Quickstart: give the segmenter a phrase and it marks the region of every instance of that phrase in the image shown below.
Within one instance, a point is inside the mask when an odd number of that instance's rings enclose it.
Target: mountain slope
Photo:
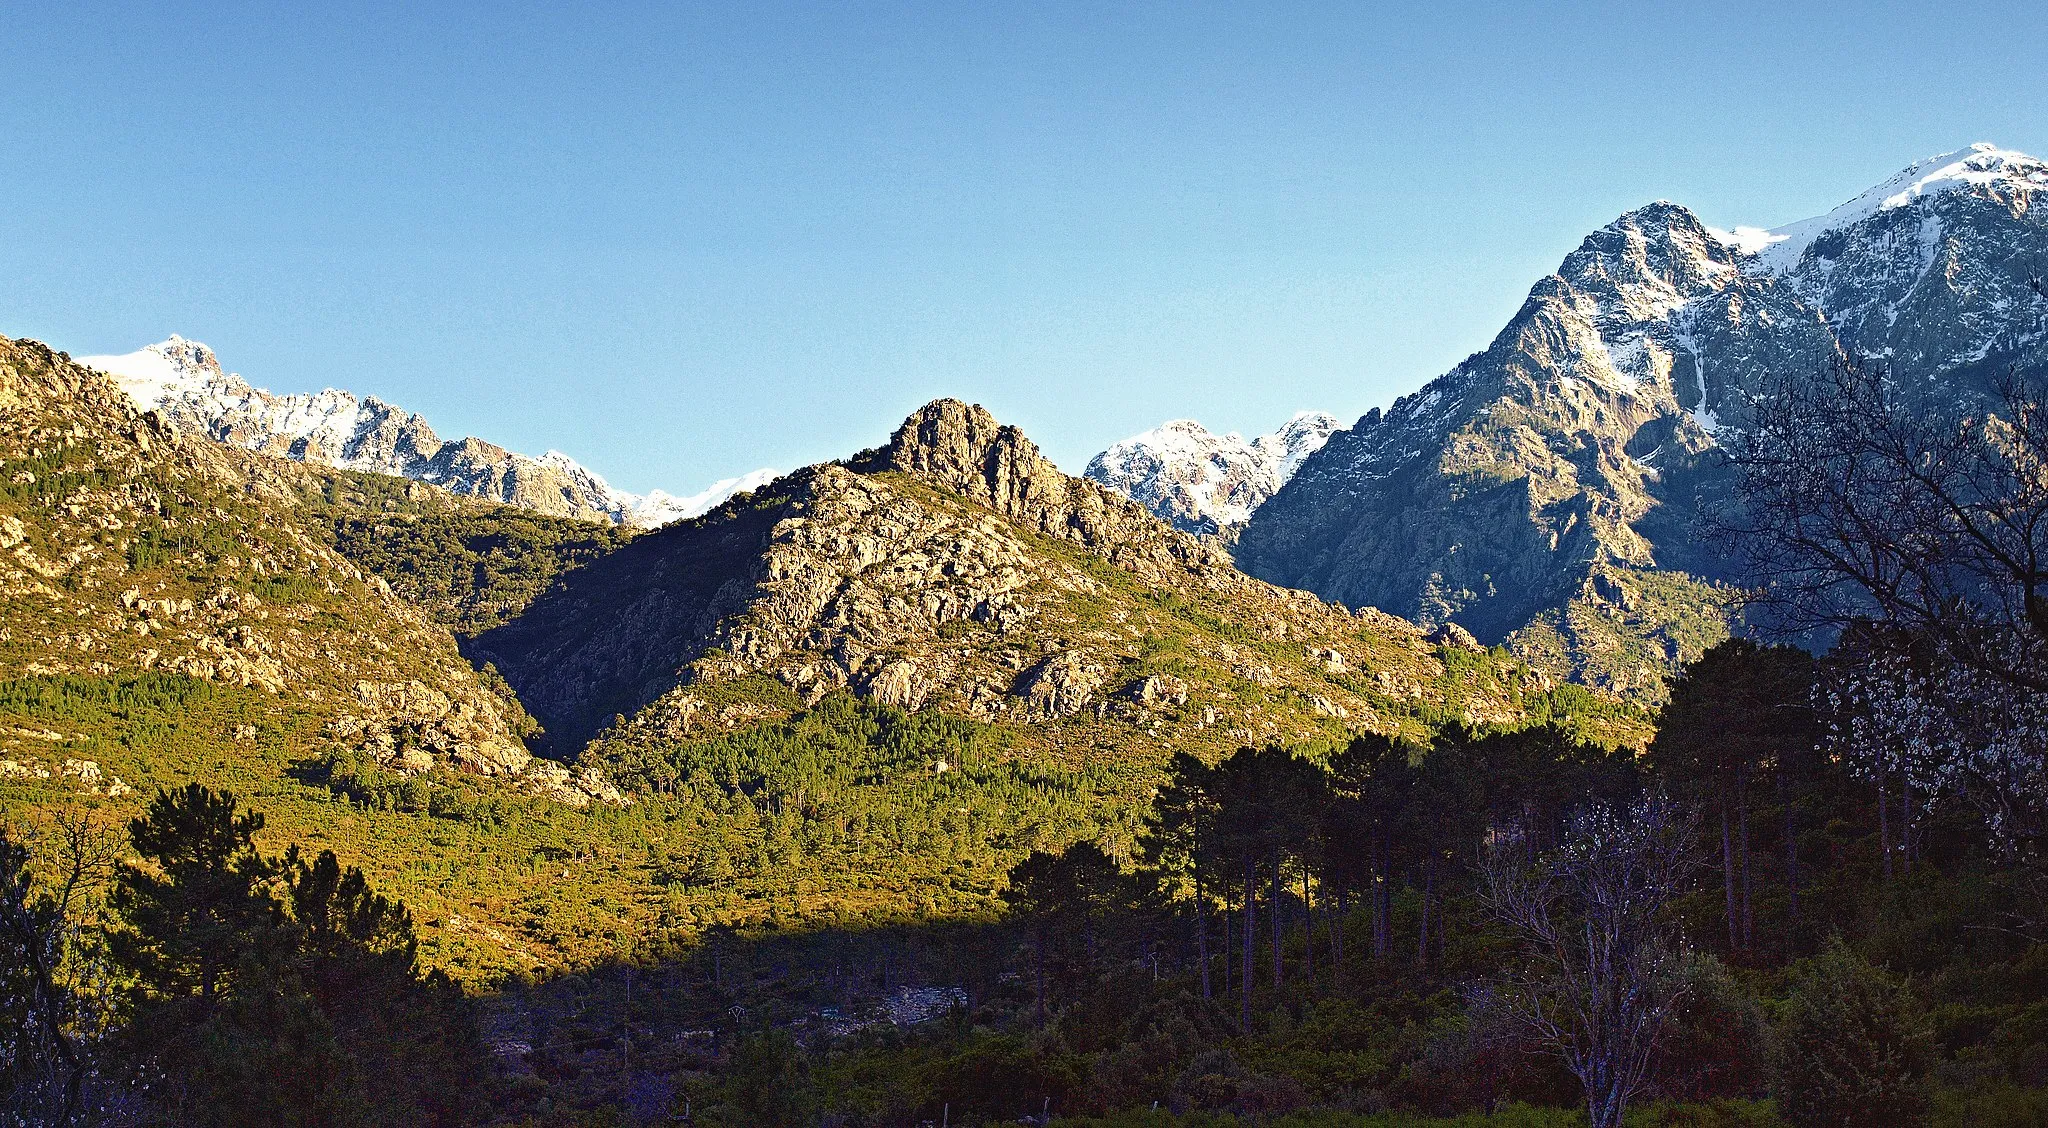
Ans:
[[[643,497],[613,488],[604,479],[557,450],[532,458],[475,438],[442,441],[424,418],[377,399],[332,389],[316,393],[274,395],[223,369],[209,347],[176,336],[128,355],[80,357],[79,363],[113,374],[140,409],[156,412],[172,425],[235,446],[295,460],[422,480],[458,493],[514,505],[537,512],[649,528],[705,512],[734,493],[747,491],[775,477],[775,470],[761,470],[719,482],[700,493],[682,499],[658,490]]]
[[[1091,460],[1083,476],[1123,493],[1184,532],[1216,534],[1242,526],[1252,512],[1282,486],[1309,455],[1322,446],[1342,425],[1325,413],[1301,412],[1276,432],[1246,440],[1234,432],[1217,436],[1193,420],[1175,420],[1115,444]]]
[[[1727,487],[1715,434],[1744,424],[1749,404],[1770,375],[1814,370],[1840,350],[1888,358],[1902,374],[1967,394],[2010,366],[2042,363],[2042,304],[2027,282],[2048,267],[2048,233],[2035,203],[2048,181],[2041,162],[1985,145],[1919,163],[1828,216],[1772,232],[1711,230],[1683,207],[1661,202],[1627,214],[1587,238],[1531,295],[1489,347],[1415,393],[1338,434],[1251,518],[1236,549],[1247,572],[1351,603],[1376,605],[1428,624],[1453,622],[1598,686],[1652,694],[1671,665],[1688,660],[1724,629],[1725,581],[1737,580],[1729,547],[1702,539],[1692,521],[1697,504]]]
[[[562,767],[532,758],[518,735],[529,723],[518,705],[481,682],[446,632],[334,550],[298,512],[317,485],[297,466],[196,439],[140,414],[107,377],[31,341],[0,340],[0,627],[0,658],[16,676],[114,678],[165,676],[258,691],[316,745],[352,750],[406,772],[442,767],[525,780],[541,791],[584,803],[588,795]]]
[[[565,754],[591,739],[667,741],[778,716],[842,688],[889,706],[928,708],[1010,728],[1024,745],[1049,755],[1147,759],[1174,747],[1221,749],[1255,741],[1329,739],[1356,728],[1405,729],[1442,715],[1488,720],[1522,715],[1545,685],[1498,656],[1432,646],[1415,627],[1376,612],[1356,613],[1243,576],[1217,546],[1169,527],[1126,497],[1057,471],[1022,434],[975,407],[940,400],[912,415],[884,448],[800,471],[702,518],[654,532],[567,576],[517,618],[474,639],[471,657],[499,668],[547,729],[552,747]]]

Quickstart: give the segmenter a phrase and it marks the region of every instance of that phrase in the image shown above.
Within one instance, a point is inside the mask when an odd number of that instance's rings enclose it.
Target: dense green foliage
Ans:
[[[1926,1076],[1929,1068],[1930,1036],[1915,1000],[1902,984],[1870,965],[1837,938],[1802,967],[1783,1006],[1776,1085],[1783,1113],[1797,1128],[1847,1128],[1864,1125],[1880,1128],[1921,1123],[1927,1110]]]
[[[623,782],[705,814],[708,833],[677,843],[663,857],[666,882],[695,889],[802,893],[799,916],[831,919],[831,899],[893,891],[936,912],[988,907],[1004,872],[1025,852],[1097,837],[1129,842],[1136,833],[1140,796],[1155,776],[1141,765],[1117,762],[1085,764],[1077,771],[1016,754],[1007,730],[929,712],[912,714],[837,694],[788,719],[684,744],[634,742],[630,735],[598,740],[587,757]]]
[[[2048,949],[2007,926],[2035,910],[2032,869],[2015,861],[1988,824],[1958,805],[1930,814],[1888,875],[1875,787],[1840,762],[1813,755],[1812,662],[1793,652],[1734,643],[1715,649],[1674,690],[1654,756],[1641,760],[1582,744],[1561,728],[1478,733],[1451,726],[1426,743],[1365,738],[1335,752],[1250,749],[1218,765],[1183,756],[1156,791],[1136,855],[1115,860],[1093,841],[1025,857],[1010,870],[1006,917],[972,933],[922,926],[885,933],[745,934],[633,972],[641,995],[620,996],[618,971],[515,993],[507,1002],[528,1017],[575,1014],[590,1034],[577,1081],[550,1083],[633,1108],[613,1063],[629,1055],[672,1076],[714,1079],[681,1087],[700,1116],[741,1115],[731,1083],[765,1020],[796,1035],[804,1060],[771,1055],[777,1075],[800,1076],[804,1099],[849,1125],[1006,1122],[1045,1108],[1110,1124],[1211,1124],[1205,1116],[1275,1116],[1274,1124],[1404,1124],[1522,1101],[1487,1124],[1570,1123],[1575,1086],[1535,1037],[1472,990],[1516,966],[1518,948],[1490,911],[1474,868],[1491,840],[1540,855],[1569,831],[1571,811],[1655,789],[1691,800],[1704,879],[1679,892],[1672,921],[1697,946],[1653,1070],[1654,1100],[1631,1111],[1627,1124],[1830,1124],[1785,1093],[1887,1101],[1910,1124],[2037,1123],[2048,1050]],[[954,1017],[894,1028],[848,1001],[889,995],[892,983],[958,985]],[[690,1028],[706,1038],[662,1062],[658,1047]],[[1381,1118],[1346,1110],[1409,1109]]]
[[[463,635],[475,635],[513,618],[563,573],[603,556],[629,541],[632,532],[612,526],[545,516],[509,507],[430,509],[424,512],[368,513],[352,507],[337,507],[328,515],[335,549],[362,567],[384,578],[400,595],[432,612],[443,624]]]
[[[444,975],[419,973],[412,919],[403,906],[373,892],[361,872],[325,851],[308,862],[295,847],[281,859],[262,856],[252,842],[265,818],[241,809],[234,795],[194,785],[158,795],[127,829],[136,858],[108,871],[107,840],[84,822],[70,824],[45,862],[52,891],[30,899],[22,881],[30,851],[0,835],[0,932],[21,961],[0,984],[0,1104],[22,1123],[280,1125],[468,1124],[483,1114],[488,1078],[470,1004]],[[108,880],[110,913],[66,937],[52,910]]]

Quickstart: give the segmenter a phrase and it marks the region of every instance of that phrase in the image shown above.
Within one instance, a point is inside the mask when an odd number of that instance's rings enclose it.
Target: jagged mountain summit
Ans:
[[[642,496],[611,487],[602,477],[557,450],[532,458],[475,438],[442,441],[424,418],[376,398],[339,390],[275,395],[222,368],[210,347],[174,334],[167,340],[125,355],[81,357],[78,362],[112,374],[140,410],[154,411],[171,425],[238,447],[297,460],[424,481],[458,493],[514,505],[542,513],[651,528],[706,512],[733,494],[754,489],[778,475],[767,468],[720,481],[703,492],[680,498],[658,490]]]
[[[1824,216],[1771,230],[1710,228],[1685,207],[1663,201],[1628,213],[1590,236],[1530,296],[1490,346],[1416,392],[1336,435],[1247,523],[1236,556],[1250,573],[1355,605],[1372,604],[1428,624],[1452,623],[1596,685],[1653,695],[1670,666],[1690,659],[1727,629],[1728,581],[1740,581],[1729,546],[1702,537],[1694,517],[1701,499],[1727,487],[1728,471],[1716,448],[1773,377],[1816,370],[1837,354],[1882,358],[1900,375],[1954,395],[1980,394],[2011,368],[2040,368],[2048,338],[2048,303],[2031,283],[2048,269],[2048,224],[2037,205],[2048,188],[2048,165],[2025,155],[1982,144],[1919,162]]]
[[[546,728],[557,755],[610,744],[673,744],[694,730],[729,728],[786,714],[839,689],[904,709],[927,708],[1006,727],[1023,746],[1064,757],[1086,753],[1119,761],[1187,748],[1225,749],[1253,741],[1331,739],[1358,728],[1401,730],[1421,716],[1513,717],[1546,685],[1528,668],[1471,653],[1454,660],[1415,626],[1375,611],[1355,612],[1244,576],[1213,541],[1176,530],[1121,494],[1058,471],[1021,432],[964,403],[941,399],[912,414],[884,447],[796,472],[702,517],[653,532],[566,576],[516,618],[471,640],[471,658],[499,669]]]
[[[1128,496],[1184,532],[1213,535],[1237,529],[1294,474],[1304,460],[1343,427],[1335,417],[1321,412],[1299,412],[1275,432],[1247,440],[1235,432],[1217,436],[1192,419],[1174,420],[1116,443],[1090,461],[1083,475]]]

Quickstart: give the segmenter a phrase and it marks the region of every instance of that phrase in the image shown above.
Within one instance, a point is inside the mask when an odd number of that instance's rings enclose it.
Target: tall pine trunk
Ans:
[[[1720,826],[1726,924],[1730,951],[1740,951],[1735,884],[1736,880],[1729,812],[1728,797],[1724,789],[1720,805]]]
[[[1271,916],[1272,986],[1277,994],[1283,983],[1282,949],[1284,924],[1282,858],[1277,848],[1273,851],[1272,862],[1273,867],[1271,889],[1272,893],[1269,911]]]
[[[1234,919],[1228,900],[1230,893],[1230,882],[1226,879],[1223,893],[1221,954],[1223,962],[1221,982],[1225,991],[1229,990],[1235,981],[1232,976],[1233,960],[1233,950],[1235,943]]]
[[[1878,791],[1878,809],[1883,878],[1888,882],[1893,878],[1893,852],[1892,841],[1889,830],[1889,798],[1886,784],[1888,772],[1880,770],[1877,783]]]
[[[1326,926],[1330,936],[1332,952],[1332,988],[1341,988],[1341,975],[1343,963],[1343,939],[1344,927],[1348,917],[1349,899],[1349,889],[1339,889],[1336,913]]]
[[[1301,880],[1303,895],[1304,951],[1303,975],[1309,990],[1313,992],[1315,987],[1313,926],[1314,919],[1308,866],[1303,864]]]
[[[1791,937],[1795,939],[1800,928],[1799,871],[1795,817],[1790,790],[1785,782],[1781,763],[1774,785],[1781,805],[1783,826],[1789,921]]]
[[[1900,779],[1899,818],[1895,850],[1898,866],[1898,871],[1901,875],[1910,874],[1912,862],[1911,785],[1909,777],[1902,770]]]
[[[1753,948],[1753,918],[1751,893],[1748,777],[1746,769],[1738,778],[1739,855],[1741,887],[1741,927],[1744,950]]]
[[[1383,959],[1388,955],[1390,943],[1390,931],[1387,920],[1390,907],[1387,897],[1387,892],[1391,884],[1391,875],[1387,872],[1385,843],[1383,839],[1376,839],[1374,845],[1371,897],[1373,904],[1372,929],[1372,953],[1374,957]]]
[[[1421,918],[1417,954],[1418,963],[1427,965],[1435,872],[1436,857],[1432,856],[1426,860],[1424,868],[1424,884],[1422,892]]]
[[[1252,996],[1254,981],[1253,963],[1255,950],[1255,904],[1256,886],[1255,859],[1248,852],[1245,857],[1243,958],[1241,1000],[1241,1028],[1246,1033],[1250,1032]]]
[[[1391,906],[1393,874],[1384,870],[1379,877],[1375,895],[1377,903],[1375,923],[1375,956],[1384,959],[1391,957]]]
[[[1211,972],[1207,942],[1208,934],[1207,909],[1200,869],[1196,867],[1197,943],[1202,999],[1207,1000],[1212,998]]]

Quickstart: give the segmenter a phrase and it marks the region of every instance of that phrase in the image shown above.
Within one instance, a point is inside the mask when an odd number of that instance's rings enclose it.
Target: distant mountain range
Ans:
[[[1683,206],[1662,201],[1628,213],[1588,237],[1530,296],[1489,347],[1407,397],[1337,433],[1249,518],[1234,553],[1250,574],[1353,605],[1373,605],[1427,625],[1452,623],[1597,687],[1653,694],[1665,673],[1725,633],[1740,562],[1729,545],[1701,536],[1695,512],[1732,477],[1718,445],[1745,424],[1770,377],[1816,371],[1836,355],[1883,359],[1898,377],[1942,397],[1983,395],[2008,371],[2048,368],[2048,302],[2038,282],[2048,271],[2048,165],[2024,154],[1981,144],[1918,162],[1823,216],[1771,230],[1711,228]]]
[[[1301,463],[1342,426],[1334,416],[1318,412],[1299,412],[1277,431],[1248,440],[1234,432],[1218,436],[1191,419],[1174,420],[1113,445],[1090,461],[1083,476],[1118,490],[1185,532],[1215,534],[1236,530],[1292,476]]]
[[[1277,431],[1248,439],[1179,419],[1116,444],[1090,462],[1085,477],[1126,496],[1183,533],[1205,534],[1250,576],[1507,647],[1551,673],[1617,692],[1655,696],[1667,674],[1728,633],[1739,611],[1740,548],[1699,534],[1698,512],[1733,481],[1720,445],[1747,423],[1771,378],[1818,369],[1837,356],[1875,357],[1935,396],[1982,396],[2009,370],[2041,369],[2048,358],[2048,223],[2037,205],[2048,186],[2048,164],[1982,143],[1916,163],[1825,215],[1775,229],[1714,229],[1681,205],[1661,201],[1627,213],[1589,236],[1544,280],[1489,346],[1385,411],[1372,410],[1346,431],[1331,416],[1302,412]],[[474,438],[443,442],[421,416],[344,391],[275,396],[224,370],[206,346],[175,338],[122,357],[84,357],[170,425],[239,447],[342,468],[393,474],[549,514],[649,527],[700,515],[777,477],[764,469],[688,496],[626,494],[558,451],[531,458]],[[849,659],[838,676],[855,684],[871,673]]]
[[[79,363],[110,373],[141,410],[154,411],[174,427],[210,436],[219,442],[301,461],[411,478],[454,491],[544,513],[649,528],[702,514],[736,493],[751,491],[779,475],[766,468],[720,482],[682,498],[657,490],[643,496],[617,489],[567,455],[551,450],[536,459],[476,438],[443,441],[424,418],[376,398],[339,390],[279,395],[255,387],[238,375],[224,370],[208,346],[176,336],[125,355],[80,357]]]

